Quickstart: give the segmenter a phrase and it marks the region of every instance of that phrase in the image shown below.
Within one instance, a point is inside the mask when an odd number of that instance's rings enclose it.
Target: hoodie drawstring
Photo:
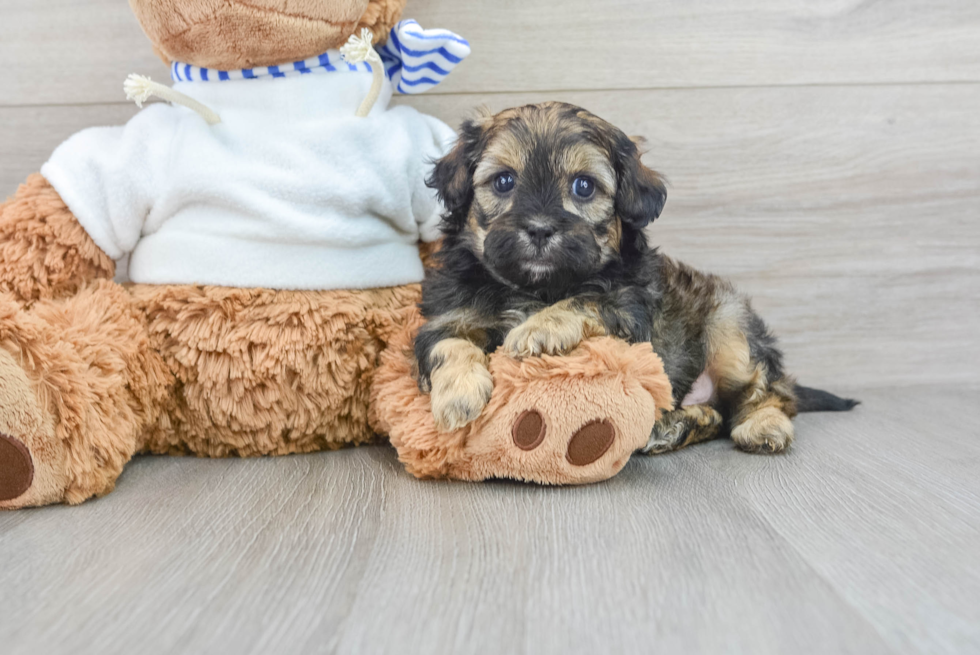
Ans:
[[[352,64],[367,62],[371,67],[373,75],[372,84],[368,94],[363,100],[355,115],[359,117],[366,117],[376,102],[380,94],[385,76],[384,67],[380,56],[373,46],[373,33],[367,28],[362,28],[360,37],[352,34],[346,45],[340,49],[341,54],[345,61]]]
[[[166,101],[186,107],[198,113],[210,126],[221,122],[220,116],[208,107],[188,96],[160,83],[153,82],[150,78],[135,74],[130,74],[124,82],[124,90],[128,99],[134,101],[141,109],[144,102],[151,96],[156,96]]]

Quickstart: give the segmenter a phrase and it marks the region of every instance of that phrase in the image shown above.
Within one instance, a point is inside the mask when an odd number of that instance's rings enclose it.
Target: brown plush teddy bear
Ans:
[[[88,129],[70,138],[0,209],[0,509],[85,500],[111,491],[126,462],[137,452],[231,456],[278,455],[336,448],[372,440],[375,428],[390,434],[402,460],[416,476],[476,479],[508,477],[551,483],[587,482],[611,477],[646,440],[659,410],[670,406],[670,386],[655,353],[610,339],[590,341],[568,357],[519,362],[493,355],[494,397],[483,417],[458,433],[438,434],[412,376],[408,346],[419,319],[416,308],[422,271],[418,242],[437,239],[440,206],[424,182],[431,162],[447,150],[455,135],[443,123],[405,107],[387,107],[392,93],[430,89],[470,51],[465,41],[445,30],[424,31],[413,21],[398,22],[405,0],[298,0],[285,13],[279,4],[260,0],[246,5],[215,0],[130,0],[157,53],[172,66],[173,88],[135,78],[127,89],[138,101],[154,93],[170,102],[150,104],[124,127]]]

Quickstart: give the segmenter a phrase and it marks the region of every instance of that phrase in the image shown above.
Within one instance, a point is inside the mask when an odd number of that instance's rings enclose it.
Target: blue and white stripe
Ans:
[[[386,74],[397,91],[404,94],[417,94],[428,90],[440,83],[470,52],[469,42],[448,30],[423,30],[415,20],[407,20],[399,23],[391,30],[387,44],[376,48],[385,67]],[[283,65],[224,71],[175,62],[171,66],[171,76],[174,82],[207,82],[277,77],[330,72],[373,72],[370,63],[349,64],[344,61],[338,50],[331,50],[316,57]]]
[[[315,57],[285,65],[251,68],[227,71],[199,67],[174,61],[171,66],[171,76],[174,81],[220,81],[250,79],[265,77],[282,77],[320,72],[373,72],[367,61],[357,65],[345,63],[338,50],[332,50]]]
[[[441,29],[425,30],[413,19],[401,22],[392,29],[387,43],[378,49],[388,75],[397,91],[404,94],[417,94],[428,90],[440,83],[471,51],[469,43],[461,37],[450,31]]]

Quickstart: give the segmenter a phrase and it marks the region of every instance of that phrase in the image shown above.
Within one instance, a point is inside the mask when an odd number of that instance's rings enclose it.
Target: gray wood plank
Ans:
[[[492,98],[493,109],[552,97],[587,106],[629,132],[650,138],[649,164],[663,171],[672,182],[666,212],[651,228],[651,239],[665,251],[703,269],[729,276],[747,293],[783,340],[791,370],[807,382],[823,386],[940,383],[953,380],[980,381],[980,342],[975,327],[980,321],[980,231],[977,220],[980,197],[980,112],[980,85],[718,89],[499,95]],[[18,181],[38,168],[59,141],[83,126],[123,121],[136,110],[126,104],[75,107],[0,108],[0,195],[12,193]],[[474,108],[475,97],[461,95],[401,99],[454,124]]]
[[[471,491],[468,485],[446,485],[446,495],[417,503],[411,497],[412,480],[391,494],[396,503],[376,543],[351,616],[338,633],[338,650],[344,652],[575,653],[623,653],[820,652],[890,652],[875,632],[773,535],[766,522],[746,511],[731,493],[730,481],[715,477],[707,467],[688,466],[685,458],[639,463],[618,479],[585,489],[550,490],[502,483]],[[403,546],[408,536],[423,534],[440,547]],[[393,589],[413,590],[404,596],[391,594]],[[371,612],[382,605],[391,611]]]
[[[158,81],[169,81],[169,69],[155,54],[127,3],[116,0],[0,0],[0,61],[4,62],[0,76],[0,105],[25,105],[117,102],[126,99],[122,89],[123,80],[132,72],[147,75]]]
[[[962,387],[937,389],[861,391],[865,404],[851,415],[806,415],[796,422],[801,438],[792,456],[781,462],[763,458],[742,461],[714,459],[710,463],[719,475],[733,480],[733,487],[812,566],[813,570],[869,621],[896,652],[962,653],[980,651],[980,485],[977,474],[980,458],[980,388]]]
[[[113,495],[76,507],[56,507],[0,514],[0,638],[5,654],[75,652],[419,652],[898,653],[966,653],[980,648],[980,505],[978,388],[948,387],[862,390],[864,405],[849,415],[806,415],[797,422],[798,442],[785,457],[746,456],[722,440],[658,458],[634,458],[620,476],[606,483],[580,488],[552,489],[503,482],[483,484],[421,482],[408,477],[385,446],[277,459],[211,460],[143,457],[131,464]]]
[[[0,516],[0,549],[5,553],[4,602],[7,611],[0,623],[5,652],[120,652],[142,644],[144,652],[200,652],[204,642],[216,646],[212,652],[253,652],[254,639],[275,623],[287,626],[293,621],[336,622],[352,601],[364,568],[359,549],[372,542],[384,504],[385,475],[393,474],[393,462],[374,464],[368,451],[274,461],[149,459],[133,464],[123,484],[137,493],[132,504],[92,503],[75,508],[45,508]],[[244,600],[250,608],[242,613],[231,608]]]
[[[429,0],[410,2],[405,14],[426,25],[450,28],[464,35],[474,46],[473,56],[438,89],[442,93],[478,93],[522,91],[847,83],[980,81],[980,4],[969,0],[925,0],[788,2],[772,0],[733,3],[722,0],[620,0],[597,3],[593,0],[551,0],[534,2]],[[122,98],[121,82],[131,71],[166,79],[166,68],[155,56],[126,4],[117,0],[0,0],[0,90],[0,105],[113,102]]]
[[[122,125],[139,111],[133,103],[117,103],[113,104],[0,108],[0,200],[13,195],[29,174],[38,171],[58,145],[73,134],[88,127]]]

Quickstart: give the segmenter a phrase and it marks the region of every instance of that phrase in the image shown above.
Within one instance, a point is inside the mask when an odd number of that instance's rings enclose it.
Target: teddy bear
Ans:
[[[124,126],[87,129],[71,137],[0,208],[0,509],[84,501],[110,492],[128,460],[137,453],[227,457],[304,453],[366,443],[387,433],[409,473],[470,480],[507,477],[551,484],[593,482],[613,476],[646,440],[657,416],[671,405],[670,384],[651,348],[606,338],[589,341],[566,357],[517,361],[495,354],[490,357],[496,390],[481,419],[454,434],[439,433],[413,378],[410,352],[427,244],[438,240],[442,207],[425,182],[431,163],[447,152],[456,135],[450,127],[407,106],[388,106],[393,93],[420,92],[437,85],[469,52],[469,43],[455,34],[400,20],[405,0],[301,0],[286,10],[266,0],[245,4],[210,0],[129,0],[156,53],[171,66],[172,87],[133,75],[125,91],[140,103],[155,94],[165,101],[146,106]]]

